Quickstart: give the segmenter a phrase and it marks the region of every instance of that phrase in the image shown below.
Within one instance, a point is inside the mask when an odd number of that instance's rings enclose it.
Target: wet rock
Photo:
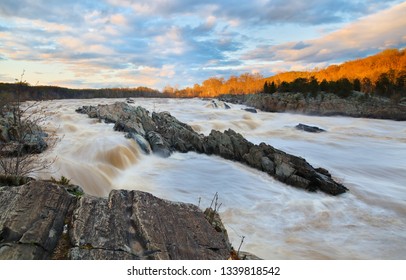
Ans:
[[[125,136],[125,137],[130,139],[134,139],[142,150],[147,154],[150,154],[152,150],[150,145],[148,141],[143,137],[139,134],[135,133],[127,133]]]
[[[263,143],[259,145],[255,145],[247,140],[240,134],[230,129],[223,132],[212,130],[208,137],[197,133],[188,125],[181,122],[167,112],[153,113],[151,117],[144,113],[142,119],[139,113],[132,111],[133,116],[128,115],[129,110],[134,109],[127,109],[127,104],[120,104],[115,103],[110,110],[109,107],[102,107],[105,112],[110,111],[109,115],[111,119],[116,119],[119,124],[124,127],[122,131],[128,131],[129,127],[133,127],[130,121],[134,121],[141,127],[150,127],[145,138],[149,143],[153,152],[164,157],[168,157],[173,151],[184,152],[194,151],[199,153],[212,154],[220,156],[226,159],[237,161],[267,173],[284,183],[296,187],[311,191],[315,191],[319,190],[334,195],[340,194],[349,190],[329,177],[325,175],[325,172],[317,171],[304,159],[283,152]],[[138,112],[145,112],[141,107]],[[122,122],[123,118],[128,121]]]
[[[201,152],[204,150],[203,141],[204,136],[197,133],[188,125],[179,121],[174,117],[167,112],[163,112],[159,113],[152,113],[152,118],[156,125],[156,128],[160,135],[162,135],[170,146],[171,151],[175,150],[181,152],[185,152],[192,151]]]
[[[302,130],[307,132],[316,133],[324,132],[327,131],[316,126],[311,126],[304,124],[300,123],[294,127],[297,128],[295,129]]]
[[[246,112],[257,113],[257,110],[254,108],[245,108],[242,110],[248,111]]]
[[[168,157],[171,155],[171,151],[169,145],[165,139],[158,133],[154,131],[151,131],[147,133],[146,138],[148,141],[154,154],[164,157]]]
[[[212,101],[205,106],[208,107],[223,109],[231,109],[231,107],[225,102],[218,100],[210,100]]]

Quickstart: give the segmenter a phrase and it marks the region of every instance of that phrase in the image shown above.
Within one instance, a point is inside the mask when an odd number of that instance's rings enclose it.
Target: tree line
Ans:
[[[17,83],[0,83],[0,98],[4,100],[12,100],[17,92],[19,93],[21,101],[28,100],[39,100],[62,99],[78,99],[101,98],[121,98],[144,97],[167,97],[160,91],[146,87],[128,88],[116,88],[94,89],[72,89],[54,86],[32,86],[25,82],[19,82]]]
[[[361,80],[357,78],[352,80],[345,78],[341,78],[337,80],[332,80],[328,81],[324,78],[320,83],[315,76],[310,77],[310,79],[306,78],[297,78],[290,82],[284,81],[277,85],[274,81],[265,81],[263,88],[263,93],[288,92],[295,92],[312,93],[327,92],[334,93],[344,98],[349,96],[354,91],[362,92],[366,94],[372,94],[384,97],[391,98],[402,97],[406,96],[406,71],[400,71],[398,72],[392,70],[380,74],[375,82],[372,82],[369,78],[365,77]]]

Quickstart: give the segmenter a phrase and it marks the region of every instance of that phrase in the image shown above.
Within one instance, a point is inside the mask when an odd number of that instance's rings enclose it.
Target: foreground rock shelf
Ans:
[[[83,194],[72,186],[68,187],[45,181],[33,181],[22,186],[0,188],[0,259],[92,259],[96,260],[151,259],[159,260],[176,259],[226,259],[230,256],[231,248],[226,231],[216,231],[199,207],[189,204],[172,202],[160,199],[148,193],[137,191],[115,190],[111,192],[108,198],[100,198]]]
[[[76,112],[87,114],[92,118],[98,118],[106,122],[115,124],[113,129],[127,133],[127,137],[132,138],[139,143],[141,148],[147,153],[151,151],[167,158],[173,151],[184,152],[193,151],[210,155],[214,154],[230,160],[237,161],[262,171],[282,182],[292,186],[310,191],[321,191],[333,195],[345,193],[348,189],[335,181],[327,170],[323,168],[314,168],[303,158],[288,154],[264,143],[256,145],[248,141],[240,134],[230,129],[223,132],[212,130],[208,136],[196,133],[190,126],[177,120],[167,112],[154,113],[150,115],[148,111],[141,107],[134,107],[122,102],[109,105],[87,106],[80,107]]]

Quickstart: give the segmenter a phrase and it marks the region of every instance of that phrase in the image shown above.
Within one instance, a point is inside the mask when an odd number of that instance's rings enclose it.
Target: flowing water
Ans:
[[[264,142],[289,153],[303,157],[315,167],[323,167],[329,170],[334,178],[348,187],[351,192],[335,197],[320,193],[308,193],[280,183],[268,175],[240,164],[217,157],[190,153],[185,154],[177,153],[166,159],[144,154],[134,142],[125,138],[123,133],[113,131],[113,125],[104,123],[75,112],[76,108],[85,105],[106,104],[124,100],[115,99],[92,99],[88,100],[62,100],[41,102],[50,114],[46,129],[56,132],[62,139],[52,151],[45,155],[51,158],[58,157],[49,174],[37,174],[37,176],[58,178],[63,175],[92,195],[105,196],[113,189],[130,189],[148,191],[161,198],[197,204],[203,209],[209,206],[215,193],[219,193],[220,213],[234,246],[238,247],[243,236],[242,250],[251,252],[264,259],[406,259],[406,122],[338,117],[321,117],[259,112],[255,114],[244,111],[240,105],[231,105],[231,109],[213,108],[210,101],[195,99],[190,100],[168,99],[135,99],[135,106],[140,105],[151,111],[168,111],[180,120],[189,124],[197,131],[206,135],[213,129],[222,131],[231,128],[242,134],[253,143]],[[293,129],[299,122],[327,129],[326,133],[313,134]]]

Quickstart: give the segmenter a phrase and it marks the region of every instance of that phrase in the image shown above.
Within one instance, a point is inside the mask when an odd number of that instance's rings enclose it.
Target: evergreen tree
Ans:
[[[273,80],[269,87],[269,92],[272,93],[276,92],[277,89],[275,84]]]
[[[269,85],[267,81],[265,81],[263,89],[264,94],[265,93],[270,93],[269,90]]]
[[[355,91],[361,91],[361,83],[359,79],[355,79],[353,82],[353,87]]]

